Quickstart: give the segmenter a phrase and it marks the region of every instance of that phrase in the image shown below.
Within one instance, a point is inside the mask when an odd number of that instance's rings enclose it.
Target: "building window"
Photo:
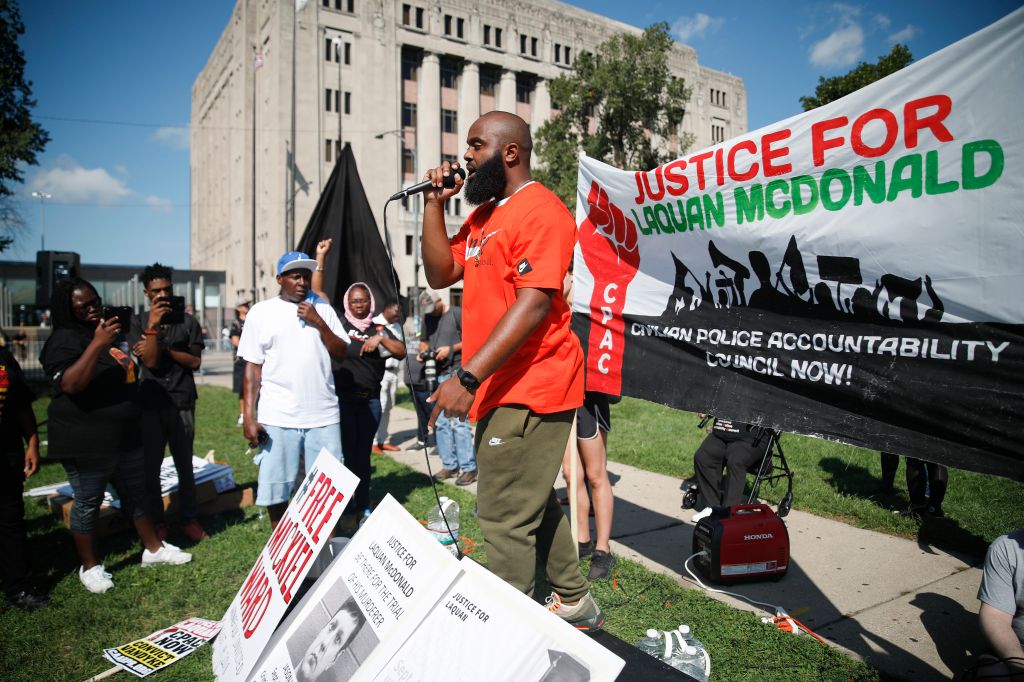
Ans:
[[[480,91],[481,95],[496,96],[497,87],[500,80],[500,73],[497,69],[480,67]]]
[[[516,83],[516,96],[517,102],[529,104],[530,102],[530,97],[534,88],[534,82],[532,78],[525,74],[517,74]]]
[[[538,39],[534,37],[535,38],[531,38],[531,56],[537,57],[538,53]]]
[[[571,54],[570,47],[566,46],[564,49],[564,63],[567,65],[571,65],[572,61],[571,58]]]
[[[351,65],[351,43],[342,41],[341,45],[338,45],[338,39],[333,37],[327,37],[325,40],[325,45],[324,49],[325,61],[337,63],[341,61],[346,65]]]
[[[725,139],[725,125],[712,124],[712,143],[722,143]]]
[[[329,89],[325,89],[325,110],[329,112],[332,111],[332,90],[328,88]]]
[[[402,4],[402,25],[409,27],[413,27],[422,30],[424,26],[424,9],[407,4]]]
[[[402,127],[415,127],[417,124],[417,103],[403,102],[402,109]]]
[[[442,163],[447,161],[450,165],[454,165],[457,161],[457,157],[454,155],[442,154]]]
[[[450,216],[456,217],[461,215],[461,198],[456,197],[447,201],[445,205],[446,213]]]
[[[491,26],[487,25],[483,25],[483,44],[488,47],[491,43]]]
[[[344,55],[344,65],[351,65],[351,43],[345,42],[343,51]]]
[[[554,49],[554,60],[557,64],[561,62],[561,45],[555,42]]]
[[[332,162],[333,141],[330,139],[325,139],[325,160],[328,164]]]
[[[457,18],[456,25],[456,34],[459,39],[465,39],[465,20],[462,18]]]
[[[456,88],[459,71],[459,63],[450,59],[441,59],[440,72],[441,87],[446,88]]]
[[[415,163],[415,157],[413,149],[403,147],[402,152],[402,166],[403,174],[414,175],[416,174]]]
[[[415,193],[415,195],[403,197],[400,202],[403,209],[410,212],[417,213],[419,209],[419,195]]]
[[[726,107],[726,93],[727,92],[713,88],[710,91],[710,100],[712,105],[722,107]]]
[[[457,133],[457,112],[453,110],[443,109],[442,108],[441,113],[442,132],[447,133]]]
[[[413,251],[414,239],[413,235],[405,235],[405,255],[409,256],[413,255]]]
[[[555,43],[554,46],[554,61],[556,63],[568,66],[571,62],[570,55],[570,47]]]
[[[503,47],[502,42],[502,28],[495,28],[495,40],[494,45],[499,49]]]
[[[527,45],[528,37],[524,34],[520,34],[520,54],[526,54],[527,50]]]
[[[326,36],[325,41],[325,49],[324,53],[325,57],[325,60],[329,62],[334,61],[337,59],[334,48],[332,38]]]
[[[444,15],[444,35],[449,36],[453,35],[453,17],[450,15]]]
[[[351,112],[351,92],[344,92],[344,114],[349,115]]]
[[[418,70],[420,63],[419,55],[414,53],[408,53],[403,50],[402,59],[402,80],[418,81]]]

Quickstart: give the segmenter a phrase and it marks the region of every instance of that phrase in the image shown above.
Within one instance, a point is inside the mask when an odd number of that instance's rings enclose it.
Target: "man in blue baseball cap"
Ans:
[[[246,361],[243,392],[243,417],[244,435],[259,451],[254,460],[259,466],[256,504],[267,506],[272,527],[276,527],[286,509],[299,469],[300,456],[304,456],[306,467],[310,466],[323,447],[343,462],[340,432],[340,416],[330,361],[342,362],[345,357],[349,339],[336,313],[326,300],[311,291],[311,278],[318,263],[303,252],[289,251],[278,260],[276,278],[280,288],[279,296],[255,304],[248,313],[238,347],[238,356]]]

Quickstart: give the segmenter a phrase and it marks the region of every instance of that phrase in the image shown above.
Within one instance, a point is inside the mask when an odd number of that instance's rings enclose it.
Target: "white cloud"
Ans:
[[[891,44],[902,43],[906,43],[915,37],[919,30],[917,27],[908,24],[905,28],[889,36],[888,39]]]
[[[883,14],[877,14],[874,18],[875,24],[882,30],[887,30],[891,25],[891,19],[887,15]]]
[[[85,204],[107,206],[122,205],[138,198],[139,194],[127,186],[124,180],[115,177],[103,168],[84,168],[68,155],[60,155],[49,167],[40,169],[31,179],[27,188],[28,192],[41,191],[51,194],[53,203],[60,204]],[[143,202],[155,210],[162,212],[169,212],[173,205],[170,200],[151,195],[144,198]],[[120,165],[115,167],[115,171],[122,175],[127,175],[127,169]]]
[[[696,38],[703,38],[706,32],[716,32],[724,23],[724,19],[720,17],[712,17],[703,13],[698,13],[692,17],[686,16],[679,17],[671,26],[671,31],[680,42],[686,42],[691,39]]]
[[[168,199],[151,195],[144,198],[144,203],[159,212],[166,213],[171,212],[173,206],[172,202]]]
[[[66,155],[58,157],[53,167],[40,170],[32,179],[29,189],[43,191],[53,195],[55,203],[97,203],[103,205],[111,205],[122,202],[134,195],[122,180],[114,177],[102,168],[84,168]]]
[[[819,67],[841,67],[853,65],[863,55],[864,33],[860,25],[849,16],[842,18],[838,28],[825,38],[812,45],[810,52],[810,62]]]
[[[188,149],[190,143],[189,132],[187,128],[177,127],[160,127],[152,134],[151,139],[160,142],[177,149]]]

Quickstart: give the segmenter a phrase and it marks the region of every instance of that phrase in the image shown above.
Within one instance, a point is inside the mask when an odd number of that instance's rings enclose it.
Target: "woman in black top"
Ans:
[[[350,339],[345,360],[334,372],[335,386],[339,398],[341,435],[345,466],[359,478],[360,482],[345,511],[350,524],[353,516],[363,516],[370,508],[370,499],[371,451],[381,414],[380,391],[387,357],[392,356],[400,360],[406,357],[406,346],[390,332],[385,325],[373,322],[374,300],[369,288],[364,282],[356,282],[347,289],[342,299],[343,314],[339,316]],[[330,301],[323,290],[323,265],[332,240],[324,240],[318,244],[316,252],[318,267],[312,278],[312,288],[319,295]]]
[[[69,525],[82,563],[79,573],[80,580],[91,592],[102,593],[114,586],[109,575],[96,557],[95,524],[107,482],[113,482],[126,512],[132,516],[137,531],[145,547],[142,559],[143,565],[163,563],[180,564],[189,562],[191,555],[159,540],[152,520],[145,513],[143,457],[140,423],[141,413],[137,399],[136,366],[129,355],[117,316],[102,320],[102,303],[94,287],[84,279],[72,278],[58,284],[52,299],[53,331],[41,352],[40,361],[56,392],[48,408],[49,440],[47,457],[61,460],[75,496]]]

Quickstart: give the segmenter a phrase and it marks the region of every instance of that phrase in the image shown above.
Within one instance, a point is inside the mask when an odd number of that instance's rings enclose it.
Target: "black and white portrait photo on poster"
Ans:
[[[339,579],[316,603],[317,608],[308,609],[304,619],[286,641],[286,645],[297,682],[339,682],[350,679],[361,664],[377,645],[378,640],[371,627],[365,627],[366,620],[344,582]]]
[[[1024,130],[1017,121],[1024,102],[1024,10],[1018,10],[979,32],[837,101],[645,171],[620,170],[583,156],[579,165],[576,209],[578,241],[574,265],[574,328],[587,349],[587,390],[642,398],[681,409],[924,459],[960,468],[1024,480],[1024,296],[1024,246],[1019,227],[1024,210]]]

